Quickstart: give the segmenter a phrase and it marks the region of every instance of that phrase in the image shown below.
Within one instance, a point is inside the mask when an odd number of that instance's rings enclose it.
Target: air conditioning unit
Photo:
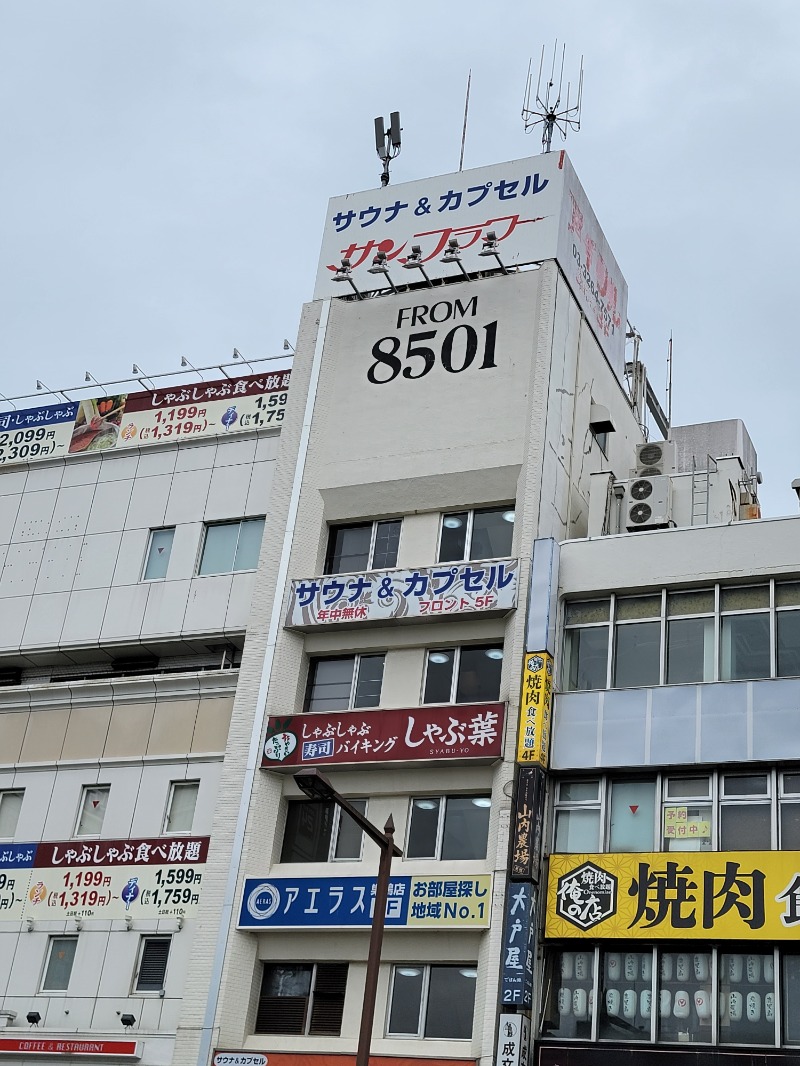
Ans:
[[[628,482],[625,498],[625,523],[627,531],[637,531],[669,527],[671,515],[671,479],[667,476],[638,477]]]
[[[636,466],[631,472],[631,478],[652,477],[659,475],[669,475],[675,472],[676,451],[674,441],[659,441],[641,444],[636,446]]]

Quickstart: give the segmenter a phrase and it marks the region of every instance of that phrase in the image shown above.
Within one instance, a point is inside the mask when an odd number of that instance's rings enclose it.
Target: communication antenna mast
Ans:
[[[579,130],[582,98],[583,72],[583,55],[581,59],[577,93],[577,98],[571,101],[571,85],[569,80],[566,85],[566,99],[562,102],[563,78],[565,58],[565,45],[563,45],[556,89],[557,39],[554,48],[550,74],[543,91],[542,83],[545,51],[542,47],[535,99],[535,106],[531,106],[532,76],[532,59],[529,63],[522,113],[525,133],[529,133],[537,126],[542,125],[542,137],[543,153],[550,153],[554,128],[558,129],[564,141],[570,129]]]
[[[400,113],[396,110],[390,114],[389,130],[386,132],[384,120],[381,116],[374,119],[375,131],[376,151],[383,164],[383,168],[381,176],[381,183],[383,187],[388,186],[390,178],[389,171],[390,162],[400,153],[401,145]]]

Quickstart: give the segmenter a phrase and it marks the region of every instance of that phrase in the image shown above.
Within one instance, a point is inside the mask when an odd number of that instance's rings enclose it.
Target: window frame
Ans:
[[[74,967],[79,935],[72,935],[60,933],[48,936],[43,966],[39,983],[39,992],[51,995],[68,994],[70,984]],[[66,983],[62,988],[47,987],[47,980],[54,947],[58,943],[66,941],[73,943],[74,948]]]
[[[108,801],[110,798],[111,784],[99,784],[82,785],[74,832],[74,837],[97,839],[101,837],[107,811]],[[90,792],[100,792],[105,794],[106,800],[100,825],[97,832],[81,832],[81,826],[86,802]]]
[[[332,808],[332,816],[330,826],[330,835],[327,845],[327,857],[323,859],[284,859],[283,856],[289,819],[288,808],[281,841],[281,848],[278,863],[283,864],[324,862],[329,863],[360,862],[363,858],[365,834],[361,829],[359,852],[357,856],[349,856],[337,857],[336,852],[339,845],[339,837],[342,826],[344,812],[334,801],[314,800],[293,797],[288,799],[288,807],[315,804],[328,806]],[[348,797],[348,801],[357,807],[362,803],[364,807],[363,814],[366,818],[369,801],[367,797]]]
[[[556,835],[559,812],[598,810],[600,818],[598,854],[623,854],[621,850],[611,850],[611,801],[613,784],[623,782],[655,782],[653,851],[666,854],[701,850],[724,853],[721,843],[723,809],[756,806],[769,807],[770,840],[761,850],[777,851],[783,848],[782,811],[793,806],[800,812],[800,780],[794,792],[787,790],[786,778],[800,777],[798,772],[788,767],[749,766],[725,767],[715,771],[701,767],[641,774],[623,772],[587,775],[564,775],[557,780],[550,803],[550,831],[548,835],[548,853],[556,853]],[[711,833],[709,847],[666,847],[665,824],[666,807],[708,807]],[[725,792],[725,780],[755,776],[767,778],[767,791],[759,794]],[[598,782],[599,794],[596,800],[570,800],[560,798],[563,784]],[[701,780],[708,780],[708,792],[670,796],[670,782]],[[687,843],[696,844],[705,838],[687,838]]]
[[[323,576],[331,576],[342,574],[367,572],[374,569],[374,557],[379,525],[386,523],[397,523],[399,527],[397,553],[399,553],[403,529],[403,516],[389,518],[383,518],[356,522],[340,523],[332,523],[327,526],[327,538],[323,569]],[[371,532],[367,560],[365,566],[360,570],[332,570],[334,552],[334,536],[339,530],[356,529],[365,529],[371,527]],[[376,569],[385,570],[397,569],[397,557],[393,566],[384,566]]]
[[[426,648],[425,658],[420,699],[420,706],[468,706],[473,703],[494,702],[500,702],[500,693],[502,689],[502,664],[500,670],[498,688],[498,694],[491,699],[477,701],[473,700],[457,701],[457,697],[460,680],[461,658],[463,649],[472,650],[481,649],[485,651],[499,649],[503,655],[497,657],[503,664],[505,656],[504,637],[499,637],[495,643],[463,644],[446,647],[430,647]],[[439,654],[450,651],[453,655],[453,664],[450,685],[449,699],[444,702],[426,702],[426,692],[431,655]]]
[[[478,970],[478,962],[443,963],[397,962],[392,965],[388,990],[384,1028],[384,1035],[387,1039],[408,1040],[454,1040],[466,1042],[473,1039],[475,1032],[475,997],[473,1001],[472,1022],[469,1036],[426,1036],[426,1030],[431,982],[431,972],[436,969]],[[403,968],[422,969],[422,983],[416,1033],[393,1032],[390,1027],[397,972]],[[477,981],[477,976],[473,980]]]
[[[784,963],[790,958],[798,958],[797,947],[789,942],[776,947],[772,942],[691,940],[672,940],[666,941],[570,941],[545,945],[545,992],[542,998],[536,1039],[568,1045],[576,1041],[589,1042],[594,1046],[608,1046],[609,1042],[618,1042],[629,1048],[676,1049],[687,1041],[677,1032],[662,1037],[662,1020],[657,1006],[662,988],[688,987],[691,997],[699,985],[707,992],[711,1009],[707,1039],[692,1039],[692,1046],[701,1049],[739,1049],[757,1058],[768,1050],[800,1048],[800,1033],[791,1041],[787,1036],[787,1013],[784,999],[788,985]],[[743,990],[770,987],[774,997],[774,1013],[771,1043],[724,1039],[723,1023],[727,1008],[721,1007],[721,1000],[726,1001],[730,978],[722,966],[725,956],[757,954],[762,958],[772,957],[773,977],[752,983],[744,973],[739,984]],[[638,1030],[639,1036],[602,1032],[602,1023],[608,1019],[606,993],[612,988],[623,989],[634,983],[637,1000],[642,989],[649,990],[652,1004],[648,1031]],[[576,984],[585,991],[588,1008],[582,1031],[563,1033],[549,1027],[556,1021],[561,1028],[563,1016],[575,1030],[574,1009],[563,1013],[558,1010],[560,992],[563,987],[573,999]],[[670,955],[674,964],[681,953],[691,959],[701,954],[708,960],[708,976],[704,979],[692,976],[687,981],[677,976],[662,976],[662,959]],[[621,966],[619,977],[610,977],[604,964],[609,955],[617,955],[619,964],[627,953],[649,960],[649,975],[630,979]],[[589,957],[586,977],[580,978],[576,974],[578,953]],[[566,968],[561,961],[566,954],[571,957]],[[696,1013],[692,1011],[688,1018],[695,1024]],[[674,1027],[675,1017],[670,1013],[669,1017]],[[800,1007],[800,994],[794,1008]],[[638,1003],[635,1014],[641,1017]]]
[[[491,816],[491,792],[476,792],[472,793],[429,794],[415,795],[409,798],[408,813],[406,821],[405,841],[403,861],[433,861],[456,862],[483,861],[488,857],[489,823]],[[481,806],[475,803],[476,810],[488,808],[486,844],[483,857],[460,859],[449,856],[442,857],[448,801],[457,799],[489,799],[488,805]],[[409,855],[410,842],[415,804],[427,799],[438,801],[437,826],[433,855]]]
[[[381,705],[383,684],[386,662],[387,651],[370,651],[341,655],[313,655],[309,657],[309,661],[303,705],[303,713],[340,713],[345,711],[379,709]],[[348,661],[353,659],[353,667],[347,706],[343,708],[314,710],[311,705],[314,685],[315,685],[317,664],[321,662]],[[356,707],[355,703],[360,677],[361,661],[366,658],[377,658],[383,656],[383,665],[381,673],[381,690],[376,704],[363,707]]]
[[[167,577],[176,528],[176,525],[150,528],[140,579],[140,583],[148,583],[152,582],[165,581]],[[172,535],[167,552],[167,557],[165,571],[163,576],[147,577],[147,570],[151,560],[151,554],[153,550],[154,538],[154,534],[171,531]]]
[[[9,788],[0,789],[0,814],[2,811],[2,806],[6,797],[19,797],[20,801],[14,824],[13,833],[6,835],[0,834],[0,840],[12,841],[16,838],[23,802],[24,804],[25,788],[17,788],[13,787]]]
[[[163,835],[192,835],[193,827],[196,813],[200,787],[200,779],[177,779],[170,782],[162,830]],[[173,804],[176,791],[190,786],[194,787],[195,800],[192,812],[191,824],[188,829],[170,829],[169,824]]]
[[[336,1039],[340,1038],[344,1017],[344,1011],[347,995],[347,988],[350,976],[350,962],[317,961],[311,962],[305,961],[262,959],[261,981],[256,1002],[256,1019],[254,1023],[254,1034],[259,1035],[297,1036],[303,1037],[320,1036]],[[311,967],[311,975],[308,994],[306,998],[302,1028],[300,1032],[282,1031],[277,1033],[273,1030],[258,1028],[258,1017],[260,1013],[263,996],[263,988],[268,968],[277,968],[281,966],[300,968]],[[310,1032],[314,1018],[315,998],[317,994],[317,980],[320,966],[343,966],[345,970],[344,977],[344,988],[341,994],[339,1024],[339,1031],[337,1035]],[[296,997],[273,997],[278,999]]]
[[[241,573],[251,573],[256,571],[258,567],[258,557],[263,540],[266,516],[255,515],[242,517],[235,519],[227,519],[218,521],[204,522],[203,531],[194,574],[195,578],[219,576]],[[215,570],[204,573],[202,569],[208,538],[209,530],[213,528],[239,526],[233,553],[232,568],[228,570]],[[241,537],[242,526],[246,524],[260,522],[262,526],[261,539],[259,543],[259,551],[253,566],[243,567],[236,567],[236,558]]]
[[[800,674],[779,673],[779,615],[792,612],[800,613],[800,580],[787,576],[737,584],[721,583],[705,584],[698,588],[664,587],[651,592],[601,595],[590,595],[580,598],[562,599],[560,607],[561,653],[558,674],[559,692],[598,691],[627,688],[650,688],[666,686],[724,683],[800,676]],[[723,640],[725,619],[768,615],[769,651],[769,672],[750,677],[727,678]],[[669,681],[669,623],[693,619],[712,619],[710,676],[688,681]],[[654,682],[621,686],[616,683],[618,634],[623,626],[639,624],[646,621],[659,622],[659,677]],[[570,670],[574,654],[571,648],[572,634],[584,629],[604,629],[607,634],[607,659],[604,684],[591,688],[571,687]],[[618,618],[618,605],[626,600],[655,595],[661,596],[661,612],[646,618]],[[750,589],[768,589],[768,605],[749,608],[722,608],[722,601],[726,593],[745,592]],[[670,609],[670,597],[683,593],[705,593],[713,595],[713,608],[682,613]],[[608,618],[602,621],[572,622],[567,621],[570,605],[607,604]],[[780,592],[788,586],[795,586],[787,597],[779,602]]]
[[[131,991],[131,995],[161,997],[166,990],[167,976],[172,949],[173,936],[169,934],[143,934],[140,938],[135,969],[133,977]],[[143,967],[149,944],[154,942],[168,943],[161,979],[161,984],[159,988],[139,988]]]
[[[516,500],[505,504],[449,510],[440,514],[436,551],[436,563],[481,561],[494,558],[509,558],[513,547],[514,521],[509,522],[511,529],[511,541],[508,555],[479,557],[474,555],[473,547],[474,520],[476,514],[497,513],[514,512],[516,519]],[[465,544],[464,555],[461,559],[441,560],[441,553],[444,522],[448,516],[466,514]]]

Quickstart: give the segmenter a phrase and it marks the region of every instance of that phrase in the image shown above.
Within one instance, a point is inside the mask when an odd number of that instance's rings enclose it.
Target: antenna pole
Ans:
[[[567,81],[565,105],[562,105],[562,92],[564,81],[565,46],[562,46],[558,82],[555,77],[558,60],[557,40],[554,49],[549,78],[544,74],[546,80],[543,91],[544,47],[542,48],[535,100],[532,105],[531,98],[532,79],[531,74],[532,61],[529,64],[522,113],[524,128],[526,134],[541,124],[542,128],[542,149],[545,154],[551,151],[554,128],[558,130],[565,141],[569,130],[579,131],[582,99],[583,71],[583,56],[581,59],[576,102],[570,103],[571,87]]]
[[[399,111],[391,112],[388,132],[382,117],[377,117],[374,121],[376,151],[382,163],[381,183],[382,187],[388,186],[390,178],[389,169],[391,161],[399,155],[401,147],[401,132]]]
[[[462,131],[461,146],[459,166],[459,172],[463,171],[463,165],[468,114],[471,80],[471,67],[468,76],[468,81],[466,95],[463,126]]]
[[[672,381],[673,359],[673,339],[671,330],[668,347],[668,362],[667,389],[667,424],[671,432],[672,422]]]

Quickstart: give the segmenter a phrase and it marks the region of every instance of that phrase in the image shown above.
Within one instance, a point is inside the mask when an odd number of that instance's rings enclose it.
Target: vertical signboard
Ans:
[[[518,1014],[502,1013],[500,1018],[495,1066],[527,1066],[530,1044],[530,1020],[526,1015]]]
[[[542,833],[545,795],[545,776],[540,767],[519,767],[517,780],[512,832],[510,876],[512,881],[522,880],[538,882],[540,869]]]
[[[524,764],[536,763],[547,768],[551,725],[551,715],[553,664],[552,656],[547,651],[526,653],[523,670],[518,738],[517,762]]]
[[[533,917],[537,889],[529,883],[509,885],[506,894],[501,967],[501,1001],[504,1006],[511,1005],[530,1008],[532,1002],[533,980],[533,948],[532,939],[535,931]]]

